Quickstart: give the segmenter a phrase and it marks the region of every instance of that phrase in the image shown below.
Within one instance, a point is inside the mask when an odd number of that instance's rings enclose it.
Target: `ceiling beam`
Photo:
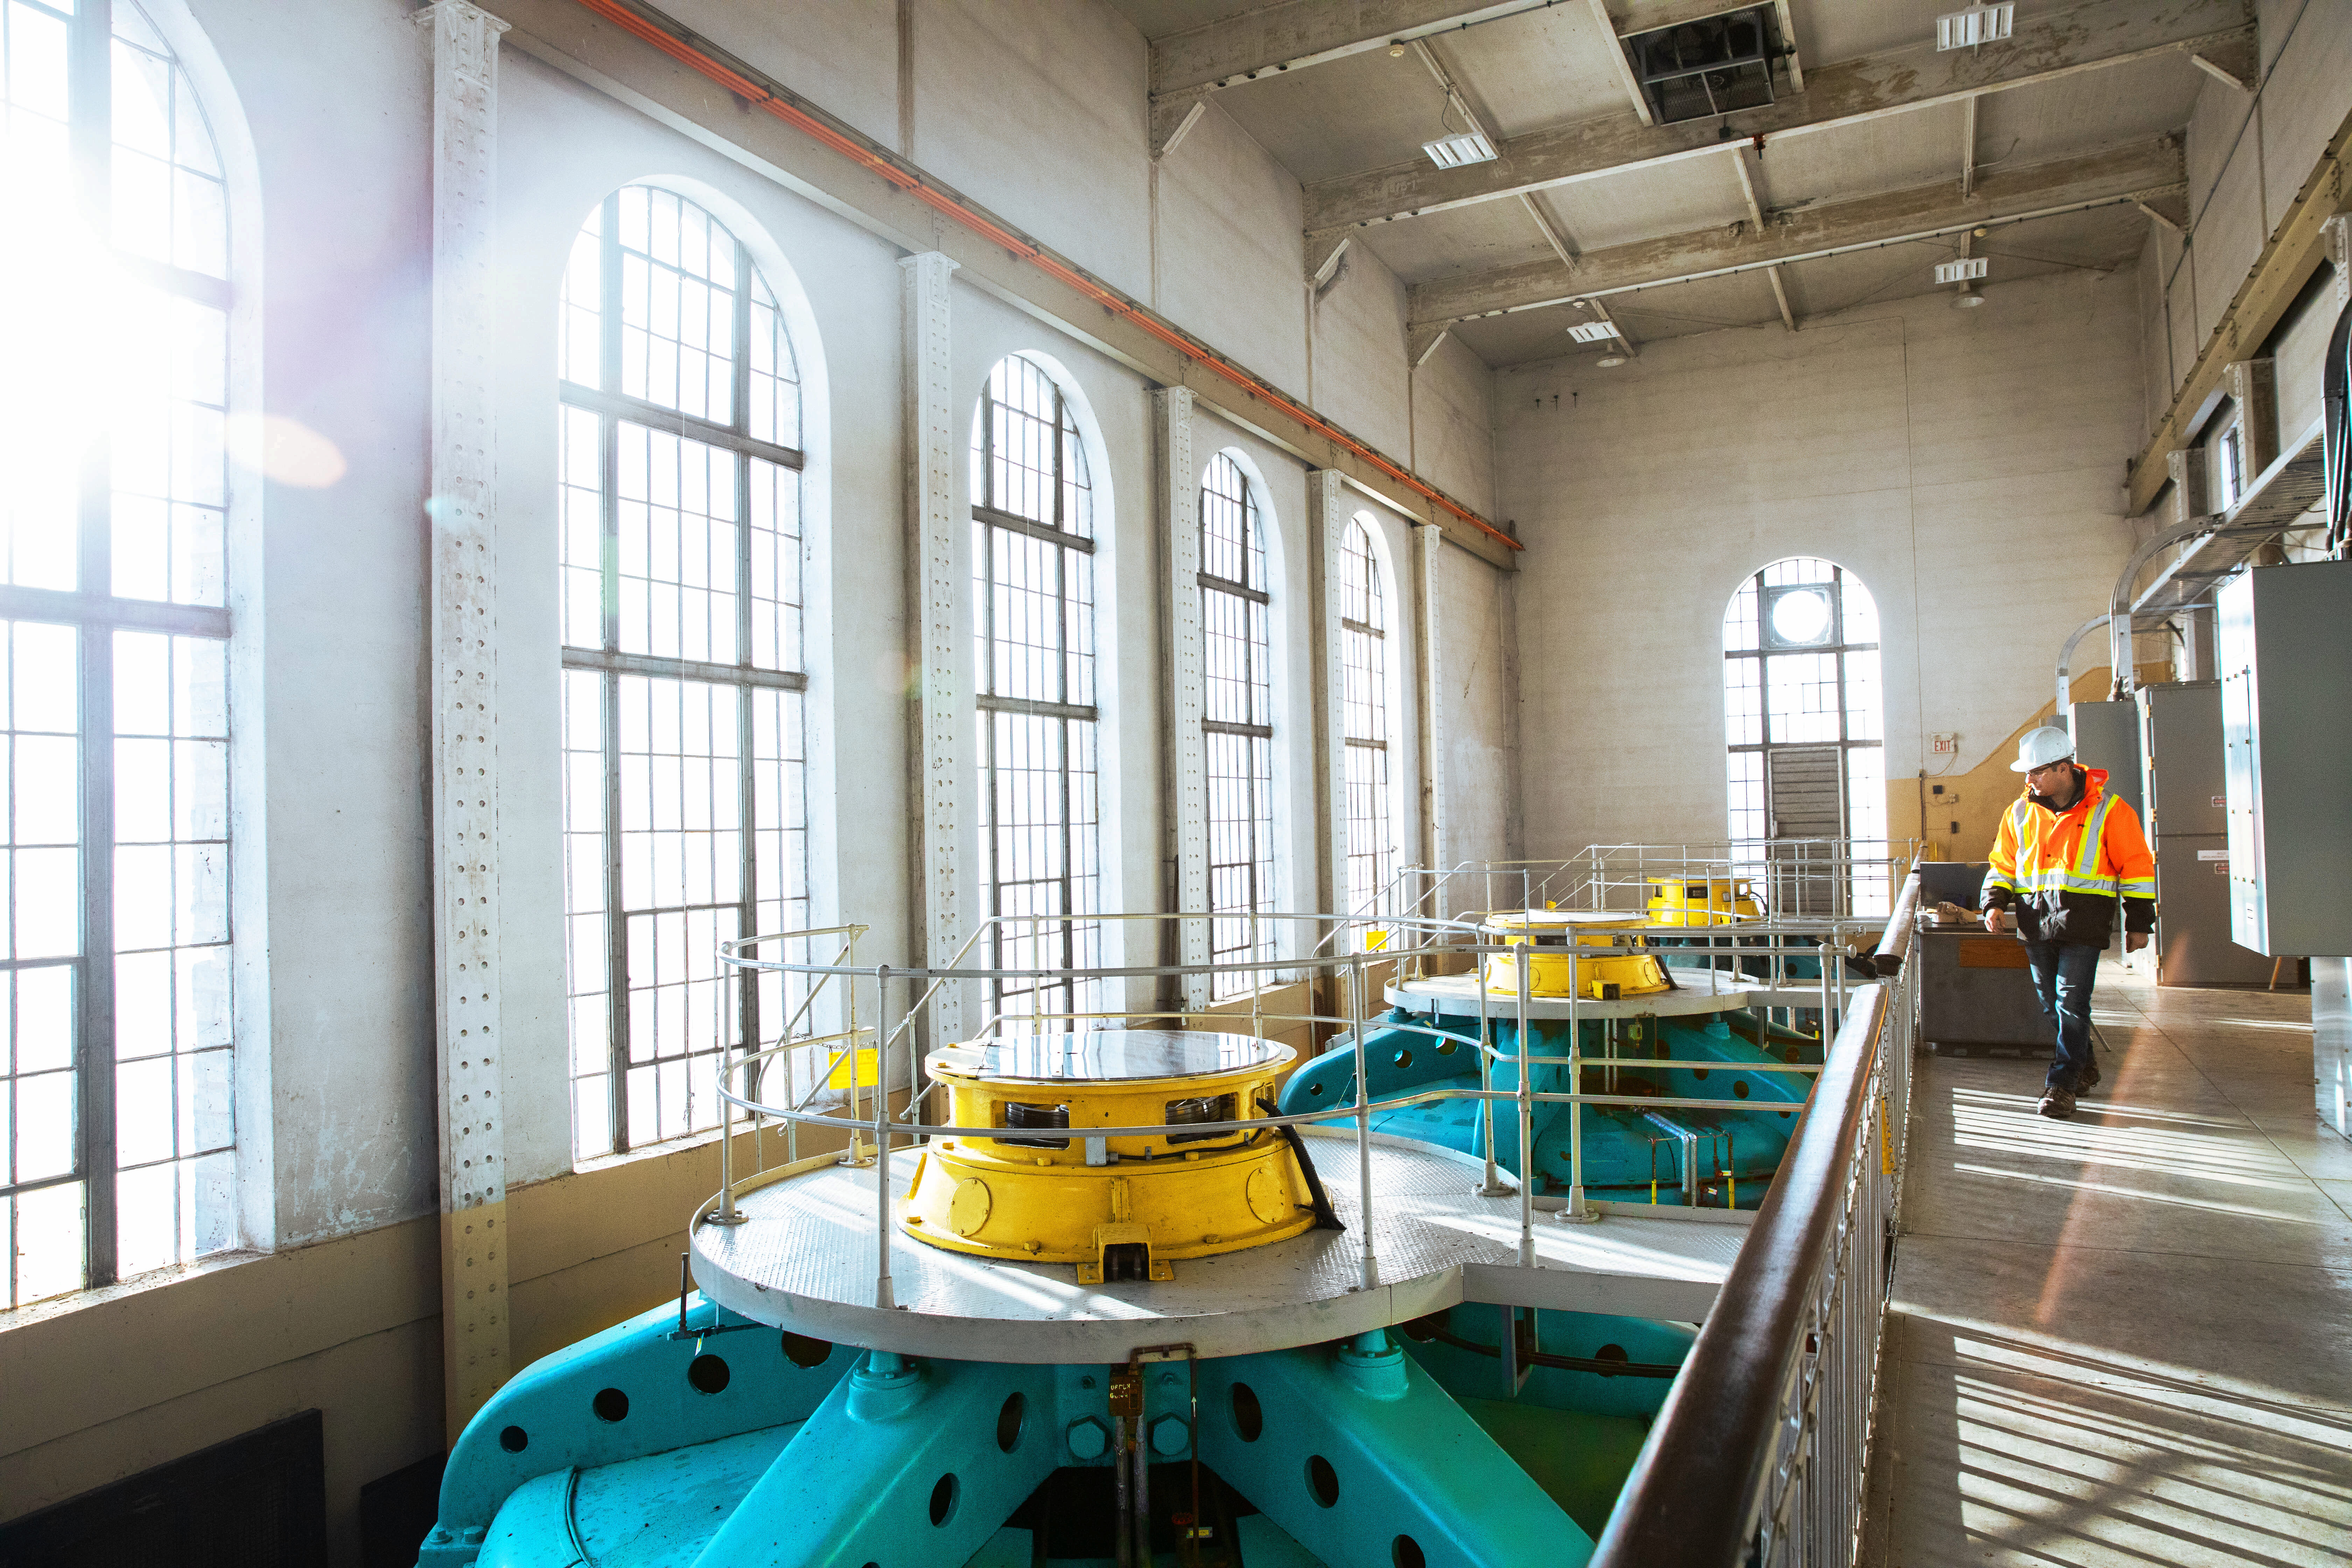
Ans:
[[[2223,384],[2229,363],[2252,357],[2284,320],[2307,281],[2327,256],[2328,224],[2332,218],[2352,207],[2352,117],[2347,113],[2205,341],[2144,451],[2130,469],[2127,489],[2127,516],[2143,514],[2169,479],[2168,455],[2191,438],[2200,410]]]
[[[1962,136],[1963,142],[1961,166],[1960,189],[1963,198],[1972,194],[1977,174],[1977,145],[1979,139],[1979,99],[1971,98],[1965,103]]]
[[[1759,135],[1772,139],[1860,125],[1880,118],[2170,54],[2212,54],[2248,45],[2253,36],[2242,0],[2094,0],[2089,4],[2021,25],[2012,40],[1975,49],[1936,52],[1930,43],[1810,69],[1806,89],[1774,104],[1716,119],[1646,128],[1630,112],[1533,132],[1501,143],[1494,162],[1444,171],[1423,161],[1313,183],[1305,187],[1305,227],[1313,230],[1366,226],[1510,197],[1521,193],[1721,153]]]
[[[1557,0],[1278,0],[1236,16],[1155,39],[1150,42],[1150,79],[1153,100],[1227,88],[1267,75],[1289,71],[1518,14],[1546,9]]]
[[[1596,20],[1609,34],[1608,52],[1614,75],[1628,96],[1638,122],[1646,128],[1655,123],[1648,102],[1624,47],[1619,40],[1623,35],[1610,12],[1605,0],[1587,0]]]
[[[1519,198],[1523,206],[1561,264],[1571,273],[1576,272],[1580,265],[1580,257],[1550,216],[1543,211],[1536,194],[1527,193]],[[1628,358],[1639,357],[1639,346],[1601,300],[1579,300],[1579,307],[1610,327],[1614,335],[1614,345]]]
[[[1752,143],[1743,145],[1734,157],[1734,164],[1750,225],[1759,234],[1767,228],[1770,204],[1762,169],[1762,152]],[[1774,265],[1766,269],[1783,325],[1791,333],[1798,329],[1780,267]]]
[[[2170,136],[2090,155],[1980,173],[1973,196],[1963,200],[1952,181],[1767,216],[1766,224],[1718,226],[1583,253],[1572,272],[1551,260],[1532,262],[1417,285],[1409,291],[1409,320],[1416,325],[1441,325],[1731,273],[1779,267],[1798,260],[1965,232],[1971,228],[2178,193],[2185,183],[2180,142]]]

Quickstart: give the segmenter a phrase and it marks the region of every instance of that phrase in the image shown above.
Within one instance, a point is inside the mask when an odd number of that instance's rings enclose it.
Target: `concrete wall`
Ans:
[[[330,486],[241,479],[236,562],[240,1103],[246,1252],[0,1316],[0,1518],[12,1518],[306,1407],[326,1412],[330,1522],[337,1562],[356,1559],[358,1487],[442,1447],[425,636],[430,140],[428,58],[404,0],[148,0],[197,77],[239,189],[240,403],[307,425],[348,459]],[[509,47],[503,55],[498,159],[500,656],[501,857],[515,1353],[527,1361],[669,1294],[685,1218],[717,1181],[711,1140],[573,1169],[569,1125],[558,834],[554,299],[562,260],[593,205],[625,181],[661,183],[709,206],[747,243],[794,321],[808,399],[812,864],[816,919],[872,921],[872,960],[905,957],[909,915],[898,251],[852,223]],[[1297,184],[1216,108],[1158,169],[1146,153],[1143,39],[1100,0],[918,0],[905,39],[891,0],[778,9],[672,0],[680,17],[887,143],[911,122],[914,155],[946,179],[1203,338],[1482,509],[1496,496],[1486,367],[1453,346],[1415,373],[1404,364],[1402,289],[1370,256],[1312,311],[1300,272]],[[1161,901],[1164,555],[1151,501],[1152,435],[1146,382],[1050,324],[954,286],[954,384],[967,400],[1004,353],[1045,356],[1082,408],[1099,506],[1106,900],[1133,910]],[[1501,574],[1449,546],[1436,571],[1449,705],[1446,772],[1462,795],[1456,853],[1500,854],[1514,842],[1510,589]],[[1284,901],[1305,908],[1328,837],[1314,787],[1313,641],[1304,463],[1204,413],[1193,442],[1201,460],[1229,445],[1249,461],[1274,534]],[[1406,860],[1422,858],[1412,708],[1423,689],[1415,545],[1406,520],[1367,501],[1388,566],[1400,735],[1394,802]]]
[[[1719,840],[1727,834],[1720,625],[1727,600],[1745,576],[1782,556],[1822,555],[1860,576],[1882,615],[1890,832],[1912,832],[1928,731],[1959,731],[1954,773],[1972,769],[2050,698],[2054,655],[2064,634],[2099,608],[2130,544],[2119,481],[2142,430],[2135,278],[2074,273],[1988,289],[1984,308],[1956,312],[1942,295],[1864,308],[1788,332],[1776,326],[1663,341],[1617,370],[1560,360],[1497,375],[1500,510],[1530,542],[1526,569],[1516,581],[1524,854],[1558,857],[1590,842]]]

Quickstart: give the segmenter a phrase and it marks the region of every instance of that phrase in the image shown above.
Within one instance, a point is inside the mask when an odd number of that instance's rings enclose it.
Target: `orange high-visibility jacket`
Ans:
[[[2127,802],[2106,792],[2107,771],[2085,768],[2081,798],[2063,813],[2037,803],[2029,788],[2002,816],[1983,888],[1986,907],[2000,909],[2019,903],[2021,931],[2029,938],[2105,945],[2120,898],[2127,932],[2152,931],[2155,910],[2155,866],[2136,813]]]

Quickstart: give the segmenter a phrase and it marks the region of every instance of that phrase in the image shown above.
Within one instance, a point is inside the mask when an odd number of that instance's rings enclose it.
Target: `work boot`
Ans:
[[[2100,1082],[2102,1076],[2095,1059],[2085,1068],[2081,1076],[2077,1089],[2078,1094],[2086,1093]]]
[[[2074,1092],[2060,1087],[2053,1086],[2047,1089],[2037,1108],[2039,1114],[2055,1120],[2070,1119],[2076,1108],[2076,1098]]]

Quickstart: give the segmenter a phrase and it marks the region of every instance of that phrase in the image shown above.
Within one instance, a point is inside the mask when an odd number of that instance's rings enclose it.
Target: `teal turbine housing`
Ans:
[[[1818,1045],[1716,982],[1528,1022],[1527,1055],[1582,1057],[1585,1090],[1626,1102],[1583,1107],[1580,1161],[1598,1223],[1566,1226],[1531,1207],[1570,1184],[1570,1106],[1537,1102],[1523,1160],[1516,1100],[1490,1100],[1495,1163],[1532,1181],[1487,1183],[1488,1119],[1477,1107],[1483,1037],[1488,1090],[1516,1090],[1521,1049],[1516,1017],[1428,981],[1392,987],[1393,1012],[1364,1030],[1362,1071],[1371,1100],[1434,1097],[1373,1113],[1364,1146],[1355,1139],[1356,1047],[1328,1049],[1289,1079],[1279,1109],[1345,1123],[1304,1128],[1297,1156],[1318,1172],[1338,1225],[1241,1252],[1177,1263],[1172,1280],[1078,1284],[1070,1267],[1004,1261],[924,1246],[897,1224],[921,1149],[802,1162],[738,1189],[739,1225],[697,1224],[690,1232],[696,1290],[530,1366],[477,1413],[452,1452],[420,1568],[853,1568],[1379,1564],[1488,1568],[1584,1563],[1739,1238],[1785,1148],[1811,1076],[1775,1068],[1820,1060]],[[1535,1091],[1565,1092],[1570,1068],[1531,1067]]]

